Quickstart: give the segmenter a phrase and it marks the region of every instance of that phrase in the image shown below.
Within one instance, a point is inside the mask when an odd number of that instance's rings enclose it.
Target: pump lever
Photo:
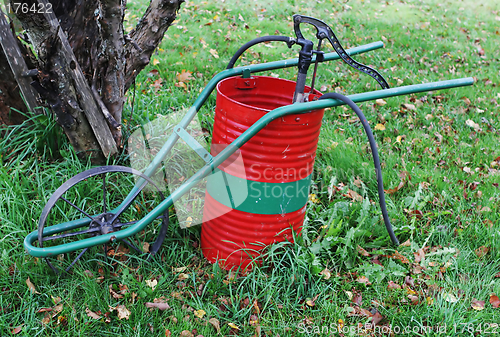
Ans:
[[[307,23],[313,25],[317,31],[316,37],[320,40],[327,38],[332,46],[343,61],[352,67],[374,78],[380,85],[384,89],[388,89],[390,88],[387,82],[381,74],[374,69],[356,61],[349,56],[338,40],[330,27],[324,22],[315,18],[307,16],[295,14],[293,16],[294,26],[294,30],[298,41],[305,40],[300,29],[300,23]]]

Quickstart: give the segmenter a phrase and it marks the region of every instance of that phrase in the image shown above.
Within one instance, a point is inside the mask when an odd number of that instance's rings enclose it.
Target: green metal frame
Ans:
[[[143,218],[132,226],[116,232],[93,237],[70,243],[44,248],[36,247],[32,245],[38,238],[38,232],[34,231],[27,236],[24,241],[24,247],[29,254],[36,257],[47,257],[74,251],[97,245],[102,245],[116,239],[121,240],[138,233],[159,216],[163,214],[170,206],[193,187],[202,179],[211,174],[220,165],[263,128],[275,119],[292,114],[299,114],[314,110],[328,108],[343,105],[342,101],[331,99],[322,100],[295,104],[279,107],[266,114],[216,156],[207,161],[206,165],[174,191],[170,195]],[[178,126],[183,129],[187,127],[220,81],[226,78],[239,75],[297,66],[298,59],[285,60],[246,66],[224,70],[213,77],[181,121]],[[355,94],[347,96],[356,103],[367,101],[415,93],[472,85],[474,81],[472,77],[459,79],[421,84]],[[174,132],[163,146],[144,173],[148,178],[156,171],[179,138],[179,133]],[[84,218],[44,228],[43,235],[44,237],[89,225],[91,219]],[[384,47],[382,42],[376,42],[347,50],[349,55],[355,55]],[[335,53],[324,54],[324,61],[337,60],[341,58]],[[131,197],[137,187],[133,187],[125,201]],[[140,180],[135,186],[139,186]]]

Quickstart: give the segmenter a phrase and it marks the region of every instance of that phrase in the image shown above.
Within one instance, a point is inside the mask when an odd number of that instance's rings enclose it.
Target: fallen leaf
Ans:
[[[413,305],[417,305],[421,302],[419,302],[419,297],[414,295],[408,295],[407,297],[410,299]]]
[[[387,129],[386,128],[384,124],[379,124],[381,123],[377,124],[376,125],[374,129],[379,131],[383,131]]]
[[[156,59],[153,59],[152,63],[153,65],[157,65],[161,62],[159,60],[155,58]]]
[[[115,290],[114,292],[113,286],[111,283],[109,286],[109,291],[113,298],[115,299],[119,299],[123,298],[123,295],[118,293]]]
[[[388,281],[388,290],[394,290],[401,289],[401,286],[392,281]]]
[[[240,329],[238,326],[231,322],[229,322],[228,325],[232,328],[237,330],[241,330]]]
[[[171,308],[170,307],[167,302],[159,302],[155,303],[151,302],[146,302],[145,305],[148,308],[153,308],[158,309],[163,311]]]
[[[371,323],[374,325],[376,325],[385,318],[377,311],[376,310],[375,314],[373,314]]]
[[[181,72],[176,74],[176,79],[181,82],[185,82],[189,81],[193,79],[192,74],[192,72],[186,71],[184,68]]]
[[[220,323],[218,319],[215,318],[211,318],[207,321],[216,329],[217,333],[220,333]]]
[[[479,311],[483,310],[485,307],[485,301],[480,301],[474,298],[473,297],[471,304],[472,308]]]
[[[189,278],[189,275],[184,273],[180,273],[178,277],[178,280],[181,281]]]
[[[174,272],[179,273],[185,272],[184,271],[188,268],[186,267],[178,267],[180,268],[176,268],[175,267]]]
[[[382,106],[386,105],[388,103],[384,100],[382,99],[378,99],[375,101],[377,105]]]
[[[446,301],[450,303],[454,303],[459,301],[458,300],[452,293],[442,293],[442,298]]]
[[[315,305],[315,301],[312,299],[308,299],[307,301],[306,299],[306,304],[311,307],[314,307]]]
[[[357,305],[360,306],[362,305],[362,294],[361,292],[357,292],[353,295],[352,299],[352,303]]]
[[[408,276],[406,276],[405,279],[405,284],[412,287],[415,287],[414,281],[412,277]]]
[[[183,330],[180,334],[179,336],[182,337],[194,337],[193,333],[191,331],[187,330]]]
[[[201,310],[196,310],[193,312],[195,316],[199,318],[203,318],[205,316],[206,312],[204,310],[200,309]]]
[[[321,275],[322,275],[325,280],[327,280],[331,278],[331,272],[326,268],[319,273]]]
[[[166,329],[165,332],[165,337],[171,337],[171,331],[168,329]]]
[[[31,281],[29,277],[28,277],[26,281],[26,283],[28,287],[32,294],[34,293],[35,294],[40,294],[36,289],[34,285]]]
[[[423,249],[419,249],[417,252],[413,253],[415,257],[415,263],[418,263],[422,261],[425,257],[425,253],[424,253]]]
[[[499,308],[500,306],[500,298],[493,293],[490,296],[490,304],[491,304],[493,308]]]
[[[395,251],[395,253],[390,256],[390,258],[397,259],[401,261],[401,262],[405,264],[409,264],[410,263],[408,259],[397,251]]]
[[[363,284],[367,285],[371,285],[371,283],[367,277],[365,276],[359,276],[356,281]]]
[[[215,58],[219,58],[219,56],[216,50],[215,49],[211,49],[209,50],[210,54],[212,54]]]
[[[354,191],[350,189],[348,189],[348,193],[344,196],[346,196],[350,198],[354,201],[358,201],[359,202],[363,201],[363,197],[361,195]]]
[[[87,314],[87,316],[93,319],[97,320],[103,317],[101,316],[87,308],[86,307],[85,311]]]
[[[125,319],[129,320],[131,312],[124,306],[126,305],[119,305],[115,307],[113,307],[109,306],[111,312],[114,312],[112,311],[117,310],[118,319],[120,320],[125,318]]]
[[[159,282],[155,279],[151,279],[153,280],[146,280],[145,282],[147,286],[148,286],[154,291],[158,283]]]
[[[475,254],[479,257],[477,258],[481,258],[483,257],[489,252],[489,248],[485,247],[486,246],[483,246],[479,247],[479,248],[475,250]]]
[[[408,110],[415,111],[417,110],[415,106],[416,105],[410,104],[403,104],[403,106],[402,104],[403,108]]]
[[[469,119],[469,120],[466,121],[466,125],[472,128],[476,131],[480,130],[480,128],[479,124],[478,124],[473,121]]]
[[[24,324],[21,324],[21,325],[14,328],[11,332],[11,334],[15,335],[16,334],[17,334],[22,331],[22,326],[23,328]]]
[[[357,249],[358,253],[362,255],[362,256],[369,257],[370,255],[365,249],[358,245],[357,244]]]

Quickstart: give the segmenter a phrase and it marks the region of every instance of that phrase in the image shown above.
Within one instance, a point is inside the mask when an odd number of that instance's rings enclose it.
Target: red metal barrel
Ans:
[[[290,115],[273,121],[242,146],[238,155],[243,159],[244,165],[235,165],[235,158],[231,158],[219,167],[222,171],[210,177],[207,184],[201,239],[201,246],[205,257],[212,263],[218,261],[223,268],[229,269],[235,266],[245,268],[260,255],[262,248],[272,243],[286,240],[293,241],[292,230],[299,234],[303,222],[323,114],[324,110],[316,110],[304,114]],[[228,144],[232,142],[266,113],[278,107],[291,104],[295,88],[295,82],[276,78],[255,76],[250,78],[232,77],[218,83],[215,118],[212,139],[211,154],[215,156]]]

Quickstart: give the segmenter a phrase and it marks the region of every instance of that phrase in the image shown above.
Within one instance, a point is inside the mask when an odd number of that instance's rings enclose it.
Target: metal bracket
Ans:
[[[174,132],[183,140],[185,141],[187,145],[193,149],[206,163],[211,163],[213,159],[213,158],[209,152],[200,144],[182,127],[178,125],[174,128]]]

